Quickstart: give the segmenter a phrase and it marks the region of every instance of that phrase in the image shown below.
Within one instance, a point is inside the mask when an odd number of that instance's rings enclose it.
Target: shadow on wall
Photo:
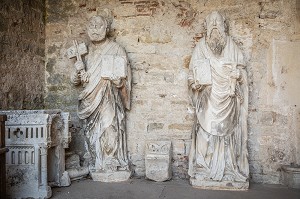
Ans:
[[[297,0],[296,5],[297,18],[299,23],[300,23],[300,0]]]

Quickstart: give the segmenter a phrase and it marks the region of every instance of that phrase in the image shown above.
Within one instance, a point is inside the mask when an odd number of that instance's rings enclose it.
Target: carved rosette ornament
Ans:
[[[196,187],[212,189],[248,189],[249,185],[248,177],[249,171],[247,144],[247,127],[248,105],[248,89],[246,67],[242,52],[233,40],[227,33],[227,29],[224,17],[217,12],[213,12],[205,18],[205,25],[207,29],[207,33],[199,42],[194,49],[189,68],[189,72],[188,83],[193,105],[195,109],[195,119],[192,137],[192,145],[189,157],[189,167],[190,183]]]

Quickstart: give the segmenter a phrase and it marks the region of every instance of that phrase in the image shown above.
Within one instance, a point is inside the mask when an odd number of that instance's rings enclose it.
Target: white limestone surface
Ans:
[[[172,177],[171,161],[172,155],[171,141],[147,141],[146,146],[145,162],[146,172],[146,178],[159,182],[170,180]]]

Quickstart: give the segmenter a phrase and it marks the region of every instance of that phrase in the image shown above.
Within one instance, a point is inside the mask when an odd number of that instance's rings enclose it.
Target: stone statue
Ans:
[[[68,53],[70,58],[75,52],[77,59],[75,65],[76,71],[71,78],[73,84],[85,87],[79,96],[79,101],[78,114],[79,118],[85,121],[85,132],[91,160],[90,167],[90,173],[93,179],[97,181],[120,181],[127,180],[131,174],[128,160],[125,121],[125,109],[130,110],[131,72],[125,50],[115,42],[108,39],[107,35],[109,28],[109,22],[102,16],[94,16],[89,21],[87,27],[88,35],[91,41],[88,47],[88,53],[83,62],[80,55],[85,54],[84,45],[75,43],[75,46],[71,47]]]
[[[230,36],[228,36],[225,18],[217,12],[213,12],[205,18],[205,25],[207,29],[206,36],[199,41],[194,50],[189,67],[189,73],[188,82],[193,104],[195,108],[195,121],[192,136],[192,144],[189,159],[189,169],[190,181],[193,186],[205,188],[222,189],[247,189],[249,185],[248,179],[249,171],[247,145],[247,126],[248,104],[248,95],[247,76],[245,68],[245,61],[241,51]]]

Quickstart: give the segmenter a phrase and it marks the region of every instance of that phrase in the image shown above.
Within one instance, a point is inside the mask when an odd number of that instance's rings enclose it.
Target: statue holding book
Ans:
[[[93,180],[106,182],[127,180],[131,174],[128,160],[125,121],[125,109],[130,110],[130,104],[131,78],[131,72],[125,50],[117,43],[108,39],[107,34],[109,27],[108,21],[103,16],[94,16],[89,21],[87,27],[88,35],[91,41],[87,48],[84,43],[78,44],[75,40],[73,45],[68,51],[69,58],[78,57],[74,66],[76,70],[71,79],[74,85],[81,85],[84,87],[78,98],[79,102],[78,113],[79,118],[85,121],[85,133],[87,138],[88,152],[91,158],[90,167],[90,173]],[[81,55],[87,54],[82,61]]]
[[[249,171],[247,144],[247,126],[248,104],[248,94],[247,75],[245,69],[246,65],[241,51],[231,37],[227,35],[225,19],[222,15],[217,12],[213,12],[205,18],[205,25],[207,29],[206,36],[199,41],[194,50],[189,67],[189,75],[188,79],[191,97],[195,108],[195,121],[192,136],[192,144],[189,159],[189,169],[190,181],[193,186],[204,188],[221,189],[247,189],[249,185],[248,179]]]

